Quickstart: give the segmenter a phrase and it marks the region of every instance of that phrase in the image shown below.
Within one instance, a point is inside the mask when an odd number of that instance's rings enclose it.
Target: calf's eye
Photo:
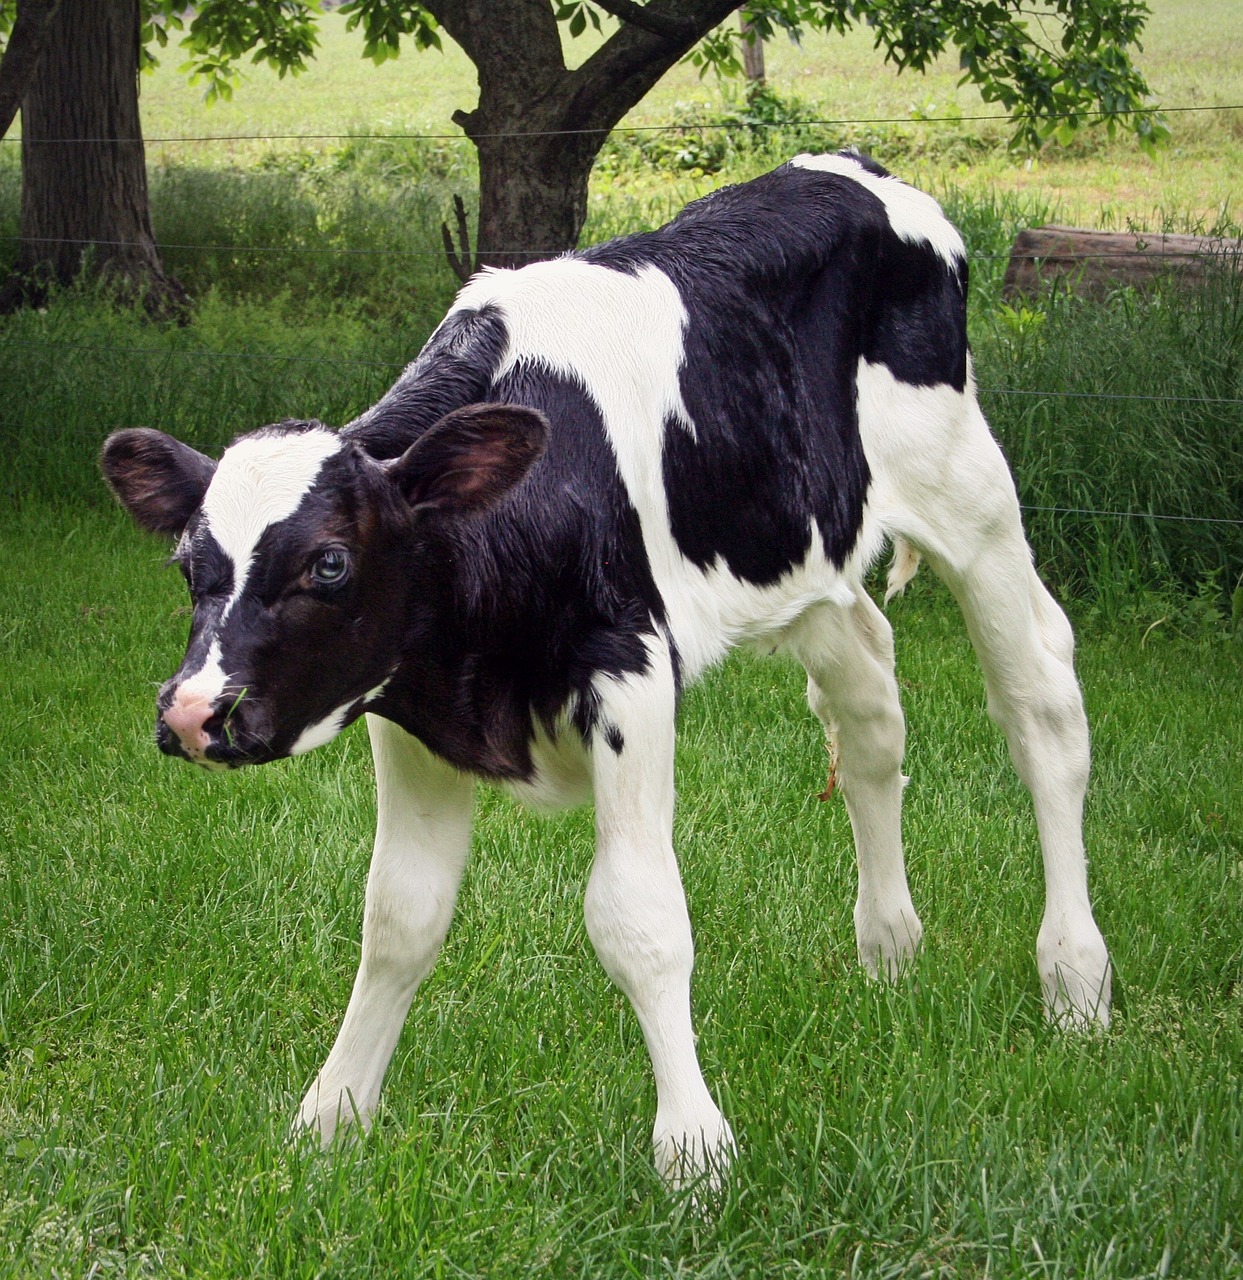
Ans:
[[[316,584],[326,586],[339,584],[346,577],[349,567],[348,554],[342,548],[328,548],[321,553],[311,568],[311,577]]]

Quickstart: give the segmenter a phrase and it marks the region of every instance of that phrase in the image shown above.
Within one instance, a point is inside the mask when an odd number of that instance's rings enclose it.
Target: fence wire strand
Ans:
[[[409,361],[348,359],[275,353],[139,347],[105,347],[88,344],[35,342],[21,339],[3,339],[0,346],[51,351],[66,351],[102,355],[118,354],[187,359],[220,360],[244,360],[334,365],[342,367],[376,367],[399,369],[406,367]],[[1057,398],[1230,406],[1243,406],[1243,398],[1054,390],[1042,390],[995,387],[977,387],[978,394],[1021,396],[1032,398]]]
[[[133,347],[100,347],[88,344],[30,342],[10,339],[0,342],[0,349],[7,347],[31,348],[48,351],[67,351],[108,356],[120,354],[179,359],[229,360],[289,363],[343,367],[398,369],[406,367],[408,361],[374,361],[256,352],[221,352]],[[981,387],[979,393],[985,395],[1014,395],[1045,398],[1068,398],[1243,406],[1243,399],[1183,396],[1152,396],[1129,393],[1050,391]],[[1019,504],[1024,512],[1064,515],[1146,520],[1171,523],[1243,526],[1243,519],[1095,509]]]
[[[1116,511],[1019,504],[1024,512],[1032,512],[1126,519],[1135,519],[1182,523],[1213,524],[1236,526],[1243,526],[1243,519],[1238,519],[1219,517],[1198,517],[1140,512]]]
[[[668,123],[559,130],[503,131],[476,134],[419,132],[369,133],[185,135],[149,138],[137,137],[124,138],[92,137],[37,139],[37,145],[159,145],[252,142],[369,141],[467,141],[607,135],[614,132],[682,132],[705,130],[769,129],[909,124],[955,126],[978,122],[1003,121],[1016,124],[1031,120],[1048,121],[1063,119],[1122,119],[1147,111],[1169,114],[1243,110],[1243,104],[1225,104],[1138,108],[1134,111],[1092,110],[1068,111],[1044,115],[993,113],[939,117],[921,116],[764,121],[756,120]],[[0,141],[17,143],[21,139],[10,134]]]
[[[223,351],[150,347],[107,347],[88,344],[38,342],[20,339],[3,339],[0,348],[11,347],[49,351],[69,351],[100,355],[118,354],[186,359],[221,360],[243,360],[333,365],[343,367],[406,368],[410,360],[363,360],[324,356],[305,356],[282,353]],[[1036,398],[1058,398],[1231,406],[1243,406],[1243,398],[1045,390],[992,387],[977,387],[977,393],[984,395],[1009,395]]]
[[[575,130],[477,135],[491,139],[557,136],[618,132],[684,132],[698,130],[734,130],[754,128],[833,127],[851,125],[902,124],[959,124],[1019,118],[992,113],[957,117],[906,117],[819,119],[792,121],[741,121],[618,126],[616,130]],[[148,144],[160,144],[265,141],[468,141],[464,133],[336,133],[332,134],[279,134],[174,136],[145,139]],[[444,256],[442,248],[419,250],[265,245],[191,244],[159,242],[160,251],[271,254],[291,253],[324,256],[433,258]],[[60,237],[38,237],[2,235],[0,241],[126,248],[143,247],[140,242]],[[1059,262],[1100,261],[1129,256],[1125,249],[1084,253],[1065,253],[1022,256],[1037,260],[1055,257]],[[1164,113],[1184,113],[1243,110],[1243,103],[1216,106],[1192,105],[1160,108]],[[522,246],[492,250],[500,255],[540,257],[558,254],[563,250]],[[39,140],[43,143],[63,144],[142,143],[144,139],[67,138]],[[1170,251],[1181,259],[1218,258],[1231,254],[1230,248]],[[1131,113],[1102,111],[1060,113],[1041,118],[1117,118]],[[969,254],[969,261],[993,261],[1006,258],[1009,254]],[[1162,241],[1168,232],[1119,232]],[[7,135],[0,142],[20,141],[20,136]],[[1163,244],[1153,257],[1166,257]]]
[[[359,257],[444,258],[444,248],[419,250],[389,249],[359,249],[344,247],[311,247],[299,245],[236,245],[225,243],[194,244],[157,241],[159,251],[218,252],[238,254],[304,254],[310,256],[355,256]],[[1176,258],[1181,261],[1233,259],[1243,251],[1243,238],[1236,242],[1224,239],[1221,247],[1198,250],[1165,249],[1163,245],[1149,254],[1152,259]],[[0,243],[62,244],[107,248],[144,248],[144,242],[66,237],[33,237],[10,234],[0,236]],[[1020,254],[1021,260],[1068,262],[1124,260],[1148,249],[1132,251],[1123,250],[1069,253],[1052,252]],[[519,256],[559,256],[567,251],[560,249],[517,247],[494,249],[493,253]],[[1138,240],[1163,240],[1174,232],[1108,232],[1108,234],[1133,235]],[[973,262],[1006,260],[1013,255],[1006,253],[968,253],[967,260]]]

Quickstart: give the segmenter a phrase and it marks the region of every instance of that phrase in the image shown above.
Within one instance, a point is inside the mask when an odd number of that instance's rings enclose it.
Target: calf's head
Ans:
[[[162,751],[211,767],[229,767],[299,754],[328,741],[378,697],[403,662],[417,592],[446,567],[428,563],[426,531],[437,522],[489,509],[521,481],[544,448],[548,428],[540,414],[517,405],[476,405],[447,414],[397,459],[376,462],[359,444],[316,423],[286,423],[242,436],[216,462],[158,430],[117,431],[105,442],[100,465],[112,490],[141,527],[178,538],[173,558],[187,581],[194,609],[186,658],[157,699],[157,742]]]

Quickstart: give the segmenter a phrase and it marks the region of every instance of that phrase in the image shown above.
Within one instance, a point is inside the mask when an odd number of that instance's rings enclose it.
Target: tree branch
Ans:
[[[524,97],[541,90],[530,78],[546,74],[549,68],[563,72],[564,64],[559,27],[549,0],[426,0],[424,7],[476,65],[502,63],[507,66],[507,77],[523,86],[519,91]]]
[[[624,22],[570,77],[574,82],[574,113],[576,126],[611,129],[632,106],[639,102],[661,75],[702,38],[738,7],[738,0],[672,0],[662,5],[664,21],[676,23],[681,33],[676,39],[654,33],[650,28]],[[641,9],[650,21],[653,5]],[[669,9],[676,10],[676,16],[670,18]],[[615,7],[619,0],[608,0]]]
[[[49,26],[59,7],[60,0],[19,0],[14,26],[0,63],[0,138],[4,137],[12,123],[41,60]]]
[[[467,215],[462,197],[455,193],[453,199],[460,249],[456,252],[452,234],[447,223],[442,222],[441,230],[446,256],[452,269],[459,280],[465,283],[477,268],[477,259],[472,261]]]
[[[699,32],[693,20],[683,17],[670,17],[638,4],[631,0],[594,0],[598,7],[624,22],[658,36],[679,44],[698,38]]]

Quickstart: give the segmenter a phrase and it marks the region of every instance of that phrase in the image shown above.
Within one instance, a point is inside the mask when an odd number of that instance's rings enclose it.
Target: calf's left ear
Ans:
[[[213,460],[162,432],[140,428],[116,432],[105,440],[100,460],[101,470],[111,489],[138,524],[150,532],[179,534],[201,504],[216,467]]]
[[[479,404],[450,412],[428,429],[404,454],[387,464],[388,472],[414,510],[435,510],[458,513],[479,512],[492,506],[521,481],[545,449],[549,427],[543,415],[532,409],[512,404]]]

